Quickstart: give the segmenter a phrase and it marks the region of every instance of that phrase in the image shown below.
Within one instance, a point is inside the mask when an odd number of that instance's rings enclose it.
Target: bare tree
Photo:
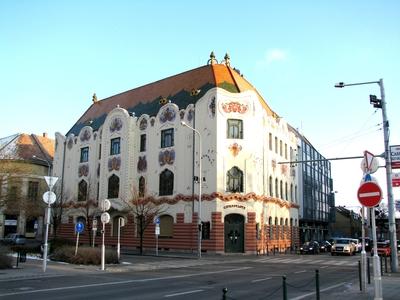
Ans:
[[[157,201],[152,197],[140,197],[138,193],[133,189],[131,200],[127,201],[130,213],[133,215],[140,243],[139,242],[140,255],[143,255],[143,243],[144,235],[145,231],[150,224],[153,224],[155,217],[165,213],[166,210],[163,206],[161,202]]]

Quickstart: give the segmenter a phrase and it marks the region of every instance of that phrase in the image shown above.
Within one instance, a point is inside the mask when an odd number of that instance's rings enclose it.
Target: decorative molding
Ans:
[[[147,170],[147,163],[146,156],[139,156],[137,167],[138,172],[146,172]]]
[[[212,97],[210,101],[208,106],[209,112],[210,117],[214,118],[215,117],[216,105],[216,101],[215,97],[216,96]]]
[[[71,150],[73,146],[74,143],[73,138],[70,138],[67,143],[67,146],[69,150]]]
[[[140,130],[146,130],[147,126],[148,126],[148,123],[146,118],[142,118],[139,125]]]
[[[121,119],[117,117],[115,118],[111,121],[111,123],[109,128],[110,130],[110,132],[120,131],[123,125],[123,123]]]
[[[166,164],[172,165],[174,163],[175,159],[175,152],[172,148],[172,150],[168,150],[162,151],[159,152],[159,162],[160,166],[164,166]]]
[[[80,177],[85,176],[87,177],[89,173],[89,168],[88,164],[83,164],[79,166],[78,171],[78,176]]]
[[[248,109],[248,105],[242,104],[238,102],[232,101],[233,102],[226,103],[222,103],[222,109],[223,109],[225,113],[237,113],[244,114],[246,113]]]
[[[121,159],[118,155],[118,157],[114,157],[109,159],[108,162],[108,169],[111,173],[112,170],[116,170],[119,171],[121,166]]]
[[[168,106],[166,107],[165,107],[161,113],[159,118],[160,122],[160,123],[164,123],[168,121],[171,122],[172,122],[175,120],[176,116],[175,110],[172,107]]]
[[[89,129],[86,128],[80,136],[80,140],[81,142],[88,141],[89,141],[91,137],[91,133],[90,133]]]
[[[239,144],[235,143],[233,144],[228,147],[234,157],[236,157],[242,149],[242,148]]]
[[[202,194],[202,201],[212,201],[217,199],[226,202],[231,201],[246,202],[250,200],[261,202],[265,204],[271,203],[272,204],[276,204],[281,207],[290,208],[299,208],[299,205],[280,199],[263,195],[257,195],[254,193],[249,193],[244,195],[235,193],[231,194],[224,194],[219,192],[215,192],[210,194]],[[179,194],[172,198],[164,197],[156,198],[151,196],[141,199],[141,204],[146,204],[150,202],[156,205],[166,204],[171,205],[177,204],[179,201],[190,202],[198,199],[198,195],[187,195]]]

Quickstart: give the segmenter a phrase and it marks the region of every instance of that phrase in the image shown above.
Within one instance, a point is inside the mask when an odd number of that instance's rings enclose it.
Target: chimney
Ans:
[[[44,132],[43,135],[44,138],[48,138],[48,133],[46,132]]]

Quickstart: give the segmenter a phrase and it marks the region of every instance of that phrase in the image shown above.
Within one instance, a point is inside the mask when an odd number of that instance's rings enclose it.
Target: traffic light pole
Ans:
[[[394,204],[392,184],[392,177],[391,158],[389,140],[389,122],[387,118],[386,107],[385,95],[383,83],[383,79],[380,79],[378,83],[380,87],[382,110],[384,138],[385,159],[386,165],[386,175],[387,187],[388,207],[389,229],[391,252],[391,268],[392,272],[398,272],[397,242]]]
[[[383,125],[384,139],[384,147],[385,151],[384,153],[386,172],[387,195],[388,201],[389,234],[390,239],[391,253],[391,268],[392,272],[398,272],[397,240],[396,234],[395,213],[393,196],[392,181],[392,175],[391,160],[389,138],[389,122],[387,118],[386,105],[385,94],[383,82],[383,78],[378,81],[375,81],[358,83],[346,84],[344,82],[340,82],[334,86],[340,88],[347,86],[361,85],[370,84],[378,84],[380,88],[381,98],[380,100],[374,96],[370,94],[370,101],[372,105],[376,108],[381,108],[382,112]]]

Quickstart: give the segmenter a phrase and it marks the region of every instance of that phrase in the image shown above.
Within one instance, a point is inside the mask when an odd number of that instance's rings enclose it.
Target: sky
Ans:
[[[91,104],[92,96],[95,92],[99,100],[206,64],[211,51],[215,52],[217,60],[221,61],[227,51],[231,58],[231,65],[241,71],[246,79],[254,85],[274,111],[308,138],[316,149],[327,158],[361,156],[366,149],[375,155],[384,152],[381,109],[373,109],[369,102],[369,94],[380,96],[379,86],[375,84],[334,88],[336,82],[355,83],[383,80],[390,128],[390,145],[400,145],[400,86],[399,82],[400,58],[400,1],[394,0],[269,1],[224,1],[179,1],[175,0],[163,1],[100,1],[44,1],[2,0],[0,6],[0,138],[17,133],[47,133],[53,138],[55,132],[66,133]],[[332,168],[336,205],[346,205],[350,210],[360,205],[357,199],[357,190],[363,175],[358,160],[332,160]],[[385,168],[380,168],[375,174],[384,194],[383,203],[387,202]],[[394,199],[400,199],[400,188],[394,188]],[[380,166],[385,162],[379,159]]]

